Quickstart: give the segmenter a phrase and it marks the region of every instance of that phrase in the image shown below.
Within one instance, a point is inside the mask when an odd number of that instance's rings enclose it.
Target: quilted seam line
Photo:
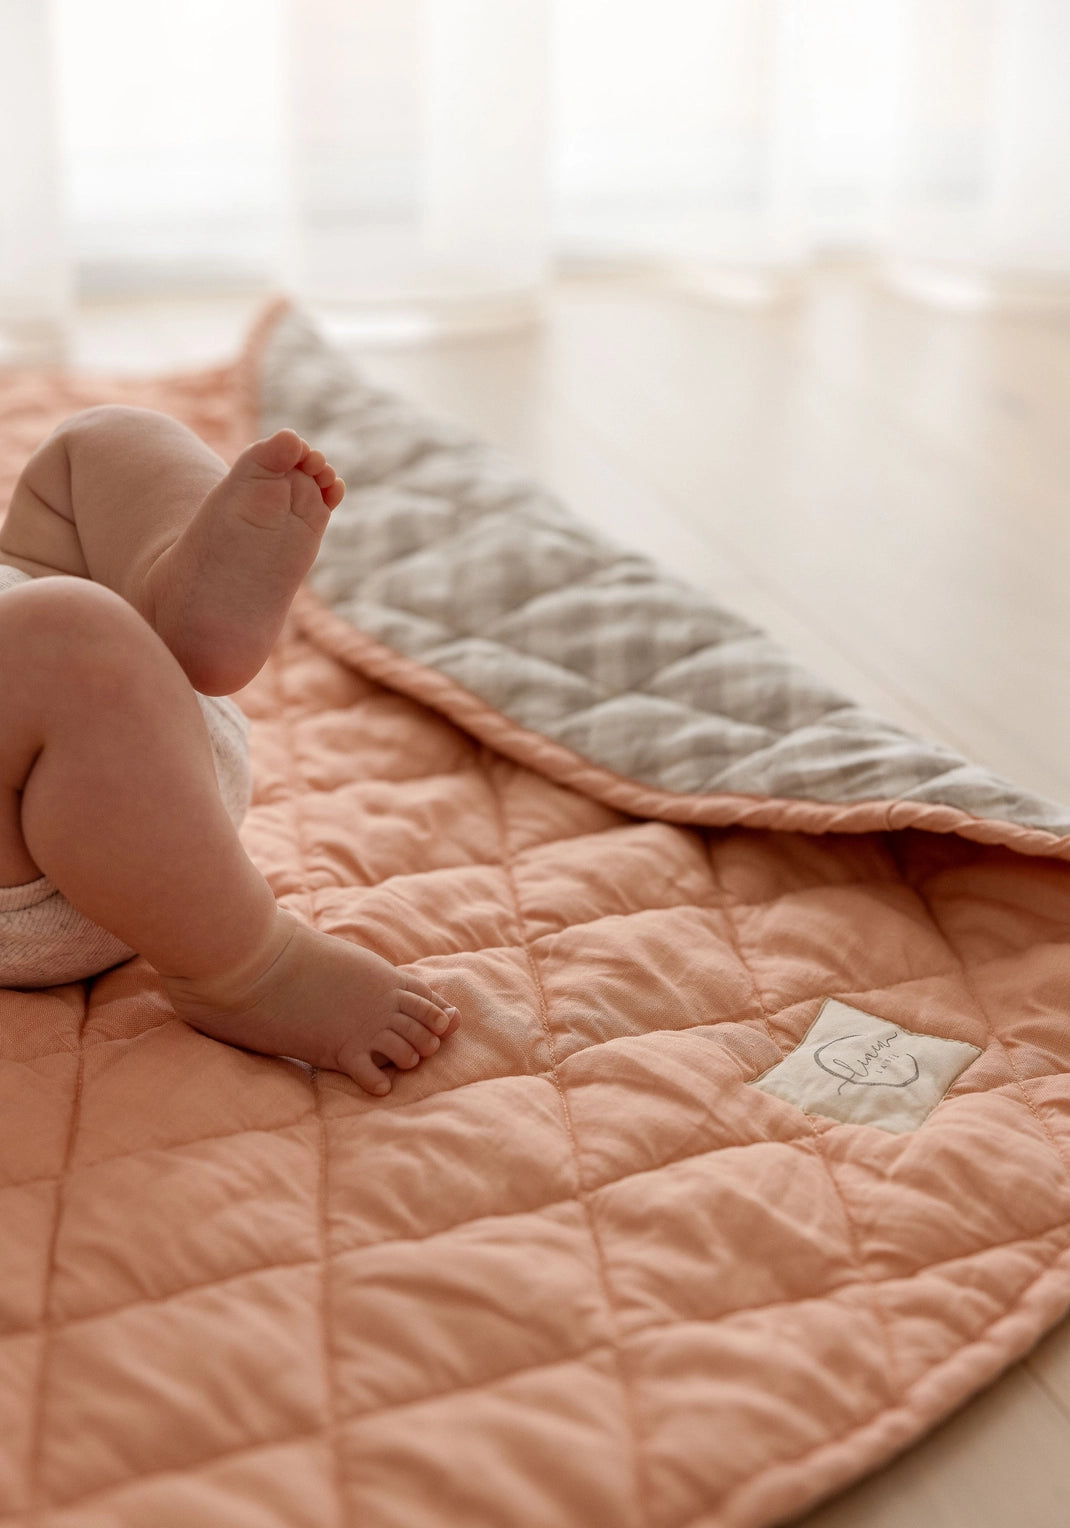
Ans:
[[[501,862],[506,874],[515,922],[538,1003],[540,1023],[545,1035],[551,1063],[551,1078],[557,1092],[575,1174],[578,1200],[584,1213],[609,1322],[610,1338],[615,1360],[624,1416],[631,1440],[635,1486],[635,1498],[641,1523],[650,1524],[652,1520],[642,1463],[641,1440],[637,1410],[621,1346],[619,1318],[609,1277],[605,1251],[595,1225],[588,1192],[585,1188],[576,1136],[566,1088],[560,1076],[547,996],[538,965],[527,937],[508,835],[508,824],[504,802],[489,765],[489,750],[485,747],[480,750],[479,758],[495,808],[501,848]]]
[[[185,1464],[163,1466],[104,1485],[48,1505],[48,1511],[66,1512],[133,1486],[170,1476],[178,1478],[189,1475],[190,1471],[213,1467],[222,1462],[261,1450],[282,1447],[297,1443],[311,1442],[322,1438],[322,1428],[307,1431],[289,1432],[279,1437],[263,1439],[229,1448]],[[18,1528],[24,1528],[25,1520],[14,1513],[5,1513],[0,1518],[0,1523],[11,1522]],[[47,1522],[41,1524],[41,1528],[50,1528]]]
[[[27,1464],[27,1492],[30,1504],[31,1522],[39,1524],[41,1514],[49,1504],[44,1501],[41,1481],[45,1444],[45,1412],[53,1334],[55,1326],[51,1313],[56,1267],[56,1254],[64,1209],[64,1183],[69,1170],[80,1123],[84,1079],[85,1051],[82,1041],[88,1017],[88,996],[78,1028],[78,1059],[62,1168],[57,1180],[55,1209],[50,1233],[45,1275],[45,1284],[40,1335],[41,1351],[31,1407],[32,1418]]]
[[[823,1167],[840,1207],[846,1229],[850,1254],[860,1281],[866,1287],[876,1327],[880,1331],[887,1358],[886,1388],[888,1401],[894,1400],[900,1385],[898,1360],[888,1320],[877,1296],[875,1284],[864,1262],[857,1228],[850,1213],[847,1202],[824,1148],[824,1131],[818,1129],[812,1116],[801,1110],[809,1128],[817,1156]],[[711,873],[722,895],[724,916],[737,957],[747,974],[770,1041],[784,1054],[774,1035],[771,1023],[757,978],[744,953],[742,933],[734,917],[731,899],[719,876],[716,866],[712,839],[708,837],[707,844]]]
[[[1070,1158],[1056,1134],[1044,1118],[1036,1101],[1030,1097],[1023,1078],[1015,1062],[1011,1049],[999,1033],[961,952],[945,929],[927,894],[921,885],[910,881],[912,890],[922,904],[937,931],[957,963],[964,983],[971,995],[989,1036],[991,1044],[998,1047],[1005,1058],[1018,1092],[1063,1170],[1065,1188],[1070,1177]],[[1049,1077],[1058,1074],[1048,1073]]]
[[[906,1387],[897,1407],[879,1406],[863,1419],[838,1434],[777,1463],[777,1470],[790,1469],[838,1448],[851,1438],[871,1430],[880,1419],[901,1414],[910,1395],[942,1371],[962,1361],[963,1357],[984,1346],[1001,1323],[1017,1315],[1017,1311],[1005,1310],[986,1324],[966,1346],[957,1349]],[[753,1488],[761,1474],[756,1474],[737,1483],[712,1512],[706,1509],[675,1524],[671,1528],[736,1528],[744,1522],[751,1528],[788,1522],[780,1512],[773,1520],[764,1515],[760,1520],[750,1515],[744,1519],[728,1516],[735,1501]],[[856,1469],[840,1472],[838,1481],[830,1485],[824,1485],[796,1510],[805,1511],[834,1496],[837,1491],[859,1483],[871,1472],[913,1444],[920,1443],[924,1435],[912,1428],[911,1435],[896,1440],[868,1462],[862,1474]],[[1065,1246],[1056,1249],[1044,1265],[1019,1293],[1019,1303],[1055,1270],[1060,1260],[1067,1257],[1070,1247]],[[949,1412],[944,1406],[938,1414],[925,1419],[933,1426]],[[978,1391],[976,1385],[960,1399],[960,1404]],[[1004,1363],[988,1377],[992,1380],[1007,1367]],[[1019,1357],[1025,1357],[1032,1342],[1022,1345]]]
[[[136,1310],[147,1308],[260,1275],[313,1267],[321,1261],[318,1254],[288,1262],[272,1261],[155,1295],[62,1319],[53,1325],[66,1330]],[[331,1263],[395,1245],[417,1244],[452,1234],[460,1228],[492,1220],[546,1213],[574,1201],[576,1195],[570,1195],[520,1211],[496,1212],[472,1216],[417,1237],[393,1237],[343,1248],[327,1254]],[[951,1254],[907,1272],[873,1277],[874,1286],[906,1282],[925,1273],[990,1252],[1044,1241],[1069,1226],[1066,1216],[1057,1221],[1023,1234]],[[761,1310],[805,1303],[810,1299],[832,1298],[852,1284],[831,1285],[816,1295],[763,1302],[760,1307],[741,1305],[706,1316],[673,1317],[672,1322],[654,1320],[637,1327],[629,1335],[629,1339],[682,1319],[699,1322],[729,1320]],[[714,1148],[679,1157],[606,1182],[594,1190],[595,1194],[638,1176],[695,1160],[722,1148]],[[790,1145],[807,1143],[812,1139],[810,1133],[776,1138],[761,1144]],[[43,1329],[41,1323],[0,1333],[0,1339],[29,1336]],[[1008,1089],[1016,1086],[1012,1081],[1003,1086]],[[524,1367],[539,1367],[541,1361]]]
[[[263,1274],[315,1267],[320,1261],[319,1253],[287,1262],[272,1261],[143,1298],[65,1318],[53,1325],[64,1330],[161,1304]],[[417,1244],[452,1234],[462,1227],[493,1220],[547,1213],[573,1201],[576,1195],[570,1195],[519,1211],[497,1212],[471,1216],[417,1237],[391,1237],[375,1242],[360,1243],[328,1253],[328,1261],[335,1262],[394,1245]],[[1023,1234],[957,1252],[906,1272],[873,1277],[874,1285],[903,1283],[927,1273],[989,1252],[1041,1242],[1069,1228],[1066,1216],[1057,1221]],[[681,1320],[706,1321],[727,1320],[761,1310],[804,1303],[810,1299],[833,1298],[849,1285],[845,1284],[829,1286],[817,1295],[763,1302],[761,1306],[737,1306],[709,1316],[675,1317],[670,1321],[652,1321],[635,1328],[629,1337],[641,1335]],[[711,1148],[675,1158],[602,1183],[592,1192],[596,1194],[638,1176],[693,1161],[722,1149],[747,1149],[738,1147]],[[41,1322],[24,1327],[14,1327],[0,1334],[0,1339],[30,1336],[44,1329]],[[809,1133],[772,1139],[761,1144],[788,1145],[808,1143],[811,1137]],[[1013,1081],[988,1091],[996,1093],[1017,1087]],[[540,1367],[539,1363],[524,1367]]]
[[[314,1073],[310,1081],[317,1125],[318,1154],[316,1225],[319,1247],[319,1298],[320,1358],[326,1421],[325,1431],[331,1460],[335,1517],[340,1527],[345,1523],[343,1480],[338,1439],[338,1387],[330,1347],[331,1315],[329,1237],[327,1209],[328,1177],[328,1140],[318,1073]],[[302,794],[296,787],[303,782],[294,731],[291,724],[280,656],[272,657],[272,675],[277,713],[286,720],[285,732],[287,776],[293,788],[291,798],[292,840],[302,880],[307,882],[308,854],[301,808]]]
[[[242,1135],[272,1135],[277,1131],[296,1129],[307,1123],[314,1110],[311,1106],[305,1117],[281,1123],[277,1126],[247,1126],[240,1129],[198,1136],[196,1142],[179,1141],[169,1145],[150,1146],[122,1151],[96,1159],[77,1171],[84,1172],[91,1171],[104,1163],[122,1160],[131,1160],[154,1153],[164,1154],[183,1151],[190,1145],[209,1145],[236,1138]],[[23,1188],[57,1180],[60,1174],[52,1173],[24,1179],[15,1179],[0,1184],[0,1192],[8,1188]],[[124,1037],[116,1037],[117,1044]]]

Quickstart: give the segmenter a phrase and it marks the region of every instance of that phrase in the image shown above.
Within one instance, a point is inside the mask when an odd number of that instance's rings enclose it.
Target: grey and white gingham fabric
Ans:
[[[494,449],[388,393],[366,385],[298,310],[291,310],[274,328],[263,355],[260,389],[264,431],[290,424],[318,443],[347,482],[347,496],[333,517],[310,583],[335,612],[400,654],[443,672],[506,716],[619,775],[678,794],[732,793],[848,804],[877,798],[950,805],[979,818],[995,818],[1060,835],[1070,833],[1070,811],[1005,782],[947,747],[903,732],[811,675],[762,632],[641,557],[623,551],[587,528]]]

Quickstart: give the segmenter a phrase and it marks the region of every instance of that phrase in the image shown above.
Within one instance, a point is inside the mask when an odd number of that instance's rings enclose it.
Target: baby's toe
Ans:
[[[457,1011],[444,996],[434,990],[420,978],[403,972],[400,976],[400,984],[402,989],[430,1001],[444,1011],[457,1013]]]
[[[391,1087],[389,1078],[375,1063],[366,1049],[354,1046],[352,1054],[348,1054],[344,1046],[340,1059],[340,1069],[344,1072],[365,1091],[371,1094],[381,1096],[388,1094]]]
[[[345,483],[340,479],[336,479],[327,489],[321,490],[324,503],[331,510],[337,508],[345,494]]]
[[[432,999],[432,989],[420,977],[404,972],[399,972],[399,984],[402,989],[427,999]]]
[[[437,1051],[440,1045],[440,1039],[423,1023],[400,1011],[392,1021],[391,1027],[402,1036],[425,1058]]]
[[[283,428],[268,438],[252,443],[245,454],[263,470],[272,473],[282,473],[292,470],[301,457],[304,442],[293,429]]]
[[[419,1022],[440,1037],[447,1034],[453,1026],[451,1022],[451,1013],[431,1000],[420,995],[403,989],[398,993],[398,1006],[401,1013]]]
[[[381,1054],[400,1069],[410,1069],[418,1064],[421,1058],[420,1052],[401,1034],[392,1029],[385,1029],[375,1036],[371,1047],[372,1051]]]
[[[431,1000],[436,1007],[446,1015],[447,1022],[445,1028],[435,1030],[443,1037],[452,1034],[460,1022],[460,1011],[438,992],[432,991]]]

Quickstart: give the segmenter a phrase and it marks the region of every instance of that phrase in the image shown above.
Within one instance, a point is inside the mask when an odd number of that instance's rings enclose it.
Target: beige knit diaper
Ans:
[[[135,953],[117,938],[78,912],[45,875],[23,885],[0,887],[0,987],[38,988],[86,979],[128,959]],[[222,801],[236,827],[242,821],[252,795],[248,743],[249,723],[239,708],[229,697],[208,697],[197,695],[208,729]],[[30,575],[0,564],[0,592],[28,579]]]

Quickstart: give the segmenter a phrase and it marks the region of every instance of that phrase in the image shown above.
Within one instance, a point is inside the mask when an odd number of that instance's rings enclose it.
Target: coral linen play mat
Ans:
[[[23,372],[0,378],[6,484],[59,418],[96,401],[129,401],[175,413],[229,458],[251,438],[289,424],[326,451],[349,488],[270,663],[239,699],[252,721],[255,793],[243,840],[285,907],[324,930],[365,944],[429,982],[462,1010],[463,1028],[380,1102],[340,1075],[227,1047],[175,1020],[148,965],[137,959],[84,984],[0,996],[0,1524],[54,1528],[755,1528],[787,1519],[890,1458],[1017,1359],[1070,1305],[1070,816],[940,746],[908,736],[820,683],[748,623],[592,531],[505,459],[461,430],[365,383],[299,311],[282,302],[266,312],[235,365],[151,382]]]

